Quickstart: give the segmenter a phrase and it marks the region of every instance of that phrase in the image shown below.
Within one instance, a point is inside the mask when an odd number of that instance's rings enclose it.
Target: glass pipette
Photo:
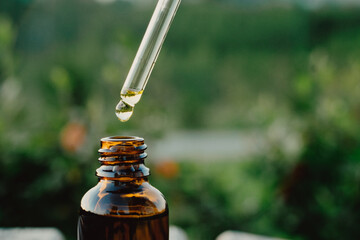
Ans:
[[[165,38],[181,1],[182,0],[159,0],[154,11],[139,48],[136,55],[120,93],[120,101],[116,107],[116,114],[120,121],[126,122],[132,115],[134,106],[139,102],[145,87],[147,83],[160,51]]]

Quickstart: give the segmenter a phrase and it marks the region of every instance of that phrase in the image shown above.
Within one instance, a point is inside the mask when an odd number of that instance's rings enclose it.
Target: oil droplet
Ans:
[[[123,94],[121,94],[121,99],[119,103],[117,105],[115,111],[116,115],[120,121],[125,122],[129,120],[133,113],[133,110],[136,103],[138,103],[142,95],[143,91],[143,90],[138,91],[132,90],[128,90]]]
[[[122,100],[117,104],[116,108],[116,112],[115,110],[116,115],[120,121],[125,122],[129,120],[133,113],[133,111],[134,107],[133,107]]]

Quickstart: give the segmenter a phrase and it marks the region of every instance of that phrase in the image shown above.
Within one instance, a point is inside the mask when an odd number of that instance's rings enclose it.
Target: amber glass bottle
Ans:
[[[168,220],[168,211],[167,204],[161,192],[148,183],[149,170],[144,164],[144,160],[147,155],[145,151],[147,147],[144,142],[144,138],[134,137],[108,137],[101,139],[100,157],[99,159],[101,166],[96,170],[96,174],[99,180],[97,185],[88,191],[82,198],[78,226],[78,240],[168,240],[169,231]]]

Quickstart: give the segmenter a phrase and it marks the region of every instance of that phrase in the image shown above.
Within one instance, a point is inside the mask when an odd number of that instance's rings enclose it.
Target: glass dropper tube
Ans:
[[[181,1],[182,0],[159,0],[154,11],[139,48],[136,55],[120,93],[120,101],[116,107],[116,114],[120,121],[127,121],[132,115],[134,106],[139,102],[145,87],[147,83],[160,51],[165,38]]]

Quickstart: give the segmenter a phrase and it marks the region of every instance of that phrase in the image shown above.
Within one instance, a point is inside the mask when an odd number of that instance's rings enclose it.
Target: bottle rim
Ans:
[[[111,136],[107,137],[101,138],[101,141],[104,142],[122,142],[131,140],[138,141],[144,141],[144,138],[135,136]]]

